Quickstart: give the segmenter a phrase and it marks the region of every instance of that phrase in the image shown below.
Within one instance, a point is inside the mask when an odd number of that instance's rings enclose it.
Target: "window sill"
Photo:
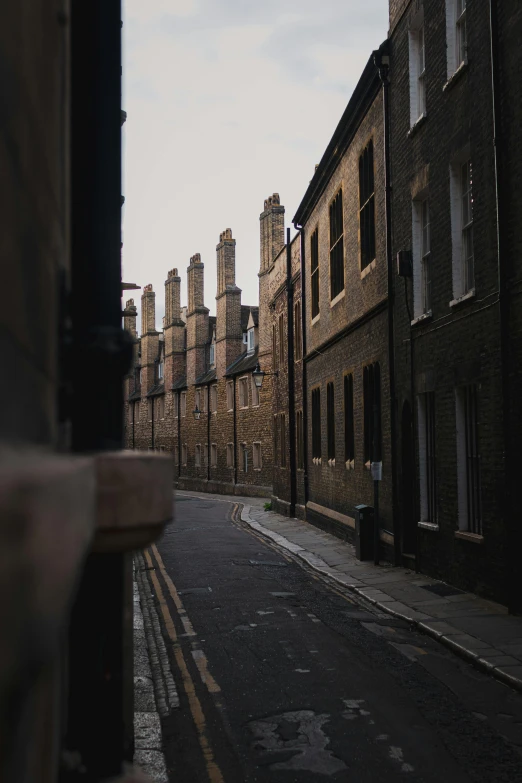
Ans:
[[[407,137],[410,138],[415,135],[419,128],[422,127],[427,119],[427,113],[423,112],[411,127],[407,134]]]
[[[411,325],[412,327],[422,323],[431,319],[433,315],[432,311],[430,310],[418,316],[411,321]]]
[[[311,321],[311,324],[312,326],[316,324],[320,319],[320,312],[318,315],[314,317]]]
[[[420,521],[417,523],[418,527],[427,530],[434,532],[438,532],[439,530],[439,525],[435,523],[433,523],[426,521]]]
[[[469,291],[461,296],[452,300],[451,300],[449,304],[450,308],[458,307],[458,306],[474,299],[476,294],[475,287]]]
[[[316,465],[321,465],[322,463],[322,458],[313,458],[312,461],[313,464]]]
[[[328,465],[331,467],[335,467],[335,458],[331,459],[328,459]]]
[[[371,471],[371,463],[372,462],[368,461],[364,463],[364,469],[368,471]]]
[[[483,543],[484,539],[483,535],[473,533],[465,531],[458,530],[454,532],[455,538],[472,542],[478,544]]]
[[[376,265],[376,259],[373,259],[365,268],[361,270],[360,276],[361,280],[365,278],[371,271],[375,269]]]
[[[354,459],[353,459],[345,462],[345,466],[347,470],[354,470]]]
[[[330,302],[330,308],[332,308],[340,301],[345,297],[345,289],[343,289],[340,293],[335,296]]]
[[[247,405],[240,405],[239,408],[239,410],[246,410],[250,407]]]
[[[467,70],[468,66],[468,60],[464,60],[459,66],[453,74],[448,78],[447,82],[443,85],[442,91],[445,92],[451,88],[454,84],[458,82],[463,73]]]
[[[253,470],[255,472],[261,472],[262,468],[254,467]]]

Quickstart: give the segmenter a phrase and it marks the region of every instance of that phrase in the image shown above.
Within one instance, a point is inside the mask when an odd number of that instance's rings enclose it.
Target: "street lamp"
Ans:
[[[252,372],[252,377],[253,377],[256,388],[260,390],[262,386],[263,380],[265,376],[278,376],[278,371],[272,372],[265,372],[261,370],[259,362],[258,361],[255,368]]]
[[[201,416],[201,412],[198,407],[197,404],[193,412],[193,413],[195,420],[199,420]]]

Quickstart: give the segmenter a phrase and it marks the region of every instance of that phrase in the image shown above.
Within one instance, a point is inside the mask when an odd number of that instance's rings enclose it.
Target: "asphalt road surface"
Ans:
[[[376,611],[328,583],[243,525],[232,503],[177,494],[176,520],[148,555],[151,589],[155,592],[181,706],[162,722],[169,779],[178,783],[242,783],[246,781],[353,781],[357,783],[407,781],[455,783],[508,781],[522,783],[522,696],[474,669],[431,639],[411,630],[408,624]]]

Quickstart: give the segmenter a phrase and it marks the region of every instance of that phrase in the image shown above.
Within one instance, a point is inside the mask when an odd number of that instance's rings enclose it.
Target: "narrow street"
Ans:
[[[522,781],[522,697],[513,690],[478,671],[429,638],[411,630],[408,624],[376,610],[329,584],[245,526],[239,519],[238,507],[228,501],[176,495],[176,519],[159,542],[146,553],[145,569],[161,620],[162,631],[180,704],[161,719],[169,780],[187,783],[261,781],[356,781],[360,783],[403,780],[452,783]]]

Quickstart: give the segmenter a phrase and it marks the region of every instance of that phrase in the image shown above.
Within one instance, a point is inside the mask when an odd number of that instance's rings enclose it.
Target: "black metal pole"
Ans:
[[[503,512],[507,533],[507,591],[509,612],[518,614],[522,614],[522,597],[519,556],[522,539],[518,510],[514,507],[515,489],[515,474],[514,467],[517,462],[512,430],[510,425],[511,397],[510,317],[509,313],[510,305],[510,254],[507,249],[507,231],[505,216],[506,191],[505,187],[503,154],[506,149],[503,133],[501,98],[499,87],[499,52],[500,48],[497,0],[490,0],[490,39],[491,75],[493,114],[493,142],[496,192],[497,266],[499,294],[499,315],[503,429],[505,482],[503,496]]]
[[[286,273],[288,340],[288,390],[289,412],[289,458],[290,480],[290,506],[289,513],[291,517],[295,517],[296,495],[296,483],[297,479],[296,464],[295,419],[295,384],[294,345],[294,288],[292,278],[292,266],[290,236],[290,228],[287,228],[286,255],[286,262],[287,266]]]
[[[210,469],[211,447],[210,437],[211,427],[210,429],[211,417],[210,403],[211,393],[211,387],[212,386],[208,385],[207,390],[207,481],[210,482],[211,476]]]
[[[178,420],[178,478],[182,477],[181,476],[181,464],[182,460],[181,451],[181,391],[178,389],[177,396]]]
[[[378,565],[380,561],[380,524],[379,501],[379,480],[374,478],[374,564]],[[375,463],[379,462],[381,458],[380,449],[380,440],[379,425],[380,421],[379,410],[379,406],[377,402],[376,392],[374,387],[373,418],[373,459]]]
[[[155,421],[154,423],[155,405],[155,396],[150,398],[151,402],[151,444],[153,451],[155,448],[155,432],[154,427]]]
[[[237,422],[236,389],[236,376],[233,376],[233,467],[234,485],[237,485]]]
[[[395,283],[392,250],[391,162],[390,151],[389,55],[386,49],[381,49],[376,54],[375,62],[378,67],[383,89],[384,143],[385,202],[386,244],[388,300],[388,358],[390,417],[390,468],[392,487],[392,512],[394,539],[394,553],[396,564],[400,563],[400,532],[399,528],[396,471],[396,393],[395,370],[394,319],[394,287]]]

